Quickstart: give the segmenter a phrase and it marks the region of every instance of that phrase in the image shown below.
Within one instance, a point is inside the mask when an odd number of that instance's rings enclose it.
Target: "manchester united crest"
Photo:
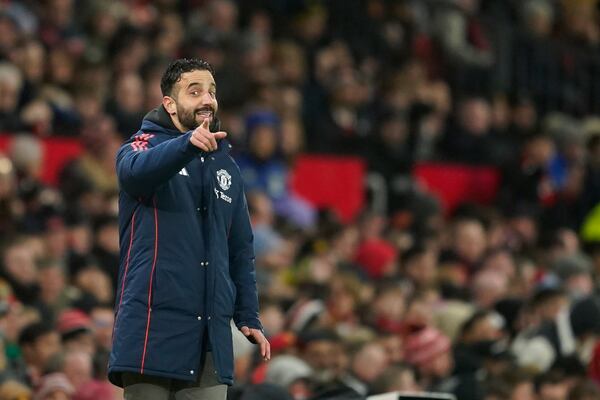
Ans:
[[[217,181],[219,185],[222,190],[227,190],[230,188],[231,184],[231,176],[226,170],[222,169],[221,169],[216,172],[217,177]]]

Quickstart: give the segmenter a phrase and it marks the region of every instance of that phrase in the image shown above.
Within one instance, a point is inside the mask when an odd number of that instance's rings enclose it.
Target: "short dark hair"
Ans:
[[[19,346],[31,345],[35,343],[39,338],[51,333],[56,332],[51,325],[44,323],[37,322],[29,325],[25,327],[22,331],[19,336],[18,341]]]
[[[211,65],[207,62],[203,60],[195,58],[190,59],[182,58],[171,62],[165,71],[161,79],[161,89],[163,96],[167,96],[171,95],[173,87],[181,78],[181,74],[196,70],[207,70],[214,76],[214,71]]]

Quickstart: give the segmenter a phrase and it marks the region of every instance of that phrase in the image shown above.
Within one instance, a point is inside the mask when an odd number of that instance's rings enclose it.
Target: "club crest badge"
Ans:
[[[227,190],[230,188],[231,184],[231,176],[226,170],[222,169],[221,169],[216,172],[217,177],[217,181],[219,185],[222,190]]]

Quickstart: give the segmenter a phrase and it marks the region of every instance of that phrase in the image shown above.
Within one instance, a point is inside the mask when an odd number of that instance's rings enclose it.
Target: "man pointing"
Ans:
[[[218,106],[216,97],[217,89],[211,66],[199,59],[179,59],[169,65],[161,80],[163,104],[147,114],[139,131],[122,146],[117,155],[117,171],[120,187],[119,213],[120,229],[120,265],[116,301],[113,347],[109,363],[109,378],[114,384],[124,387],[125,400],[208,399],[226,400],[226,386],[233,383],[233,359],[231,319],[247,338],[260,346],[261,357],[270,359],[270,346],[264,335],[258,316],[258,304],[254,265],[253,238],[239,169],[229,154],[230,147],[216,117]]]

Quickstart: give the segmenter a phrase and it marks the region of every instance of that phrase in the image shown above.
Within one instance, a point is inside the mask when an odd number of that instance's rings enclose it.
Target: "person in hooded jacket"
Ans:
[[[270,347],[259,321],[252,234],[242,180],[238,167],[229,154],[231,146],[224,138],[227,134],[219,129],[215,83],[211,66],[201,59],[178,59],[168,66],[161,80],[163,103],[145,116],[140,130],[122,145],[117,154],[116,166],[119,183],[120,265],[116,298],[113,345],[108,368],[109,379],[115,385],[124,387],[124,395],[127,400],[212,399],[226,400],[227,385],[233,384],[233,358],[231,320],[250,341],[259,345],[264,360],[270,359]]]

